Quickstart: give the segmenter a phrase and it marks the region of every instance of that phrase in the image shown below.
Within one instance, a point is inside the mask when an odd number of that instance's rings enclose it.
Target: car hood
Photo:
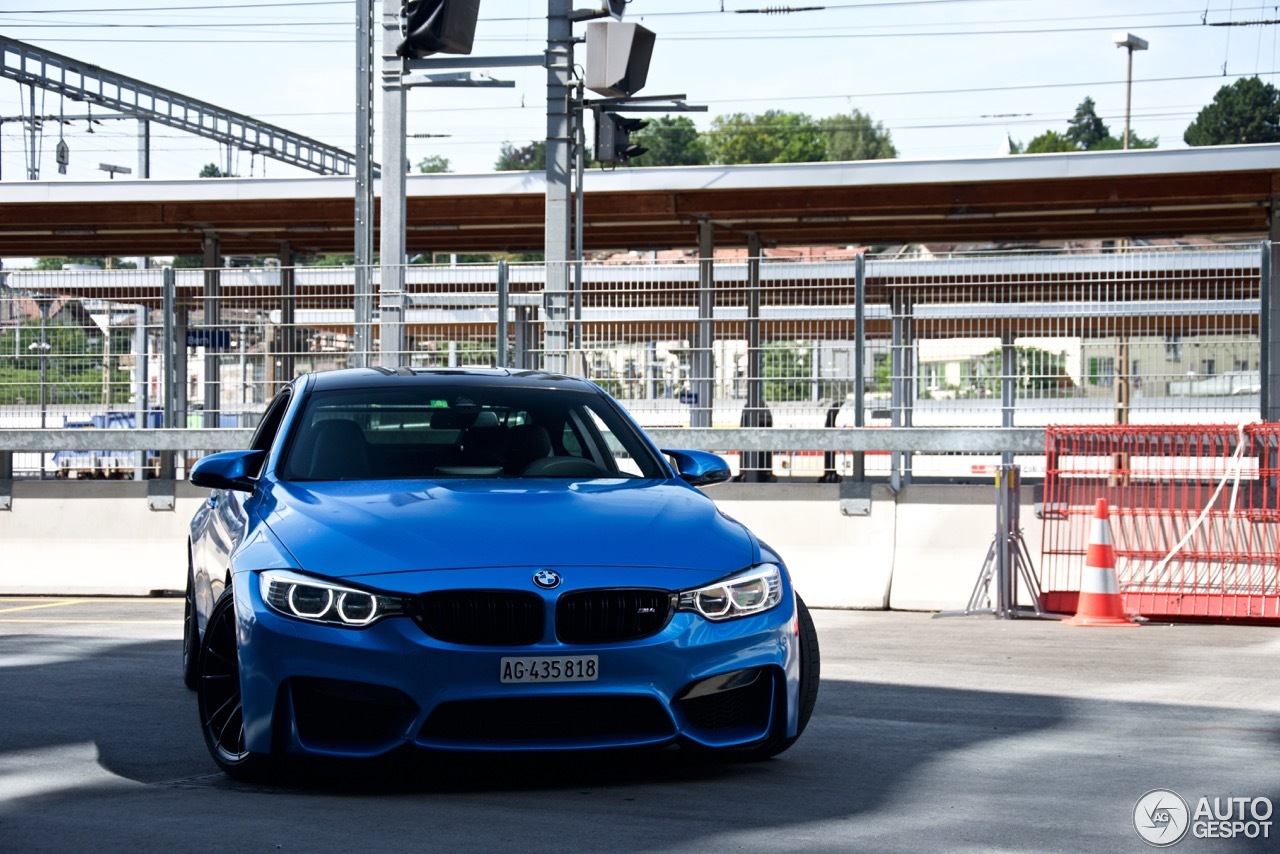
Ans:
[[[258,512],[304,571],[337,579],[366,576],[380,573],[494,567],[632,566],[701,570],[711,579],[749,566],[760,556],[757,542],[742,525],[721,514],[709,498],[683,485],[658,480],[553,480],[505,481],[490,480],[275,483],[265,494]]]

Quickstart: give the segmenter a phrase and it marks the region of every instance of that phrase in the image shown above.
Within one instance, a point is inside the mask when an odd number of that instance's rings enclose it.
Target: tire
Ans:
[[[271,776],[272,765],[270,756],[248,751],[245,746],[245,732],[242,706],[234,600],[229,589],[219,600],[211,612],[200,648],[198,669],[197,692],[201,729],[207,747],[216,764],[232,778],[249,781],[263,781]]]
[[[798,642],[800,658],[797,735],[789,737],[785,735],[786,720],[785,701],[778,705],[774,730],[762,743],[734,752],[737,758],[752,761],[766,759],[784,752],[796,742],[807,726],[815,706],[820,686],[821,658],[816,630],[811,616],[802,599],[797,594],[796,605],[799,631]]]
[[[198,683],[199,637],[194,596],[194,588],[193,573],[189,557],[189,564],[186,583],[182,655],[182,676],[184,684],[188,689],[195,690]]]

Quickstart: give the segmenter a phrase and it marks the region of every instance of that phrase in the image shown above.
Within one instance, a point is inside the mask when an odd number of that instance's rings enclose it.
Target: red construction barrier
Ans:
[[[1280,620],[1280,424],[1244,425],[1105,425],[1048,427],[1041,573],[1042,607],[1052,612],[1075,613],[1096,500],[1105,498],[1110,508],[1118,581],[1126,613],[1151,617]]]

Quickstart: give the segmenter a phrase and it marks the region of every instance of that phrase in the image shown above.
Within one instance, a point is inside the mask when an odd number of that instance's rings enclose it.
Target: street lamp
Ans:
[[[1128,53],[1124,136],[1122,146],[1124,150],[1129,149],[1133,53],[1139,51],[1148,49],[1148,41],[1129,33],[1117,33],[1112,37],[1117,47],[1126,48]]]

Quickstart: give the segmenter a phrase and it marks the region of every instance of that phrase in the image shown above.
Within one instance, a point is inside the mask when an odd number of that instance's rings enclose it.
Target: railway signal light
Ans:
[[[397,49],[397,55],[408,58],[423,58],[437,53],[456,54],[471,54],[480,0],[409,0],[405,7],[404,18],[405,37]]]
[[[621,116],[615,112],[597,112],[596,131],[595,159],[602,164],[626,164],[630,159],[641,156],[649,150],[645,147],[631,142],[629,135],[649,125],[647,121]]]

